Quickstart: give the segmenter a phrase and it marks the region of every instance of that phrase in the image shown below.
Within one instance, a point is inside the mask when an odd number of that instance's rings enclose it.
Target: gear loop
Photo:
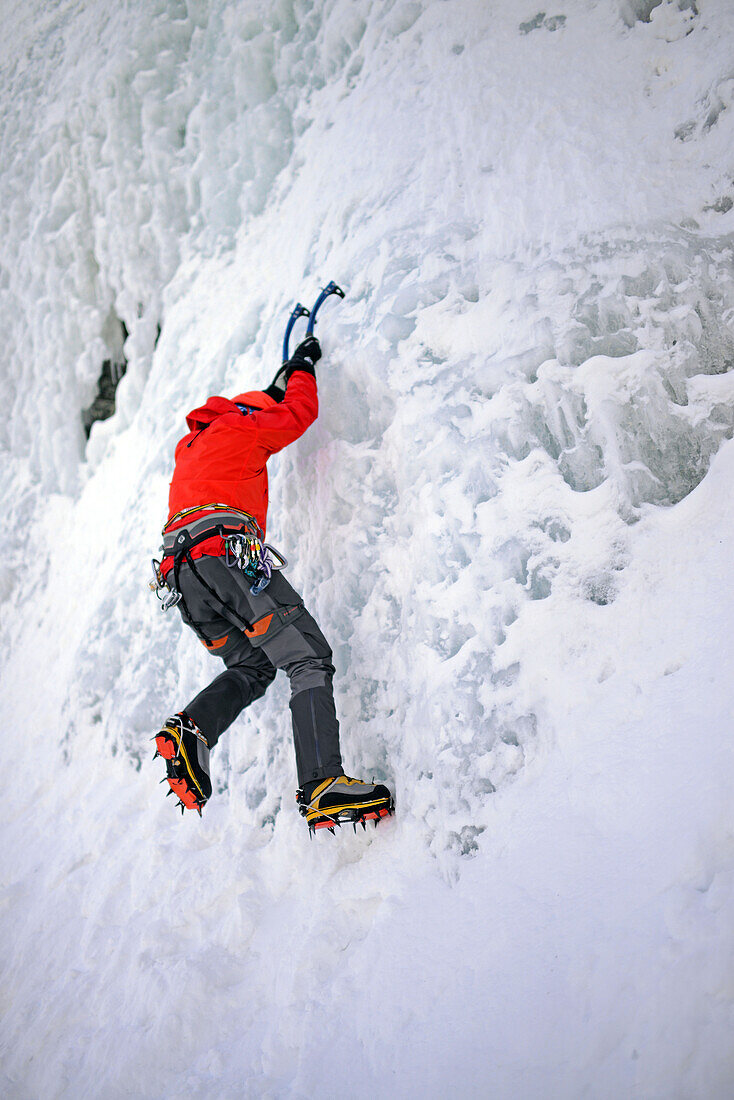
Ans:
[[[242,531],[229,534],[224,538],[225,550],[225,564],[232,568],[239,568],[252,583],[249,591],[254,595],[258,595],[267,587],[270,582],[273,571],[287,567],[287,560],[278,550],[262,541],[263,533],[254,519]]]

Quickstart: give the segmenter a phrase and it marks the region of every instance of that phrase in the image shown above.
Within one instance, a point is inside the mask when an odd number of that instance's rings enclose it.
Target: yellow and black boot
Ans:
[[[376,826],[381,818],[394,813],[394,801],[391,793],[385,785],[365,782],[342,775],[332,778],[327,778],[307,785],[296,793],[300,813],[305,817],[311,833],[318,828],[327,828],[333,833],[336,826],[351,822],[355,828],[360,821],[364,829],[367,820],[374,820]]]
[[[201,816],[201,809],[211,796],[212,789],[209,771],[209,747],[206,738],[189,717],[183,712],[168,718],[155,738],[157,753],[166,760],[168,782],[172,792],[178,796],[180,808],[196,809]]]

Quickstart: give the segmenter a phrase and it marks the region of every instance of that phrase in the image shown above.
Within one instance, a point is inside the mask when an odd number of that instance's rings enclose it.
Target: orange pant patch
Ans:
[[[273,614],[271,613],[254,624],[252,628],[245,631],[248,638],[259,637],[266,633],[273,619]]]
[[[206,648],[211,650],[215,649],[219,649],[223,647],[226,643],[228,639],[228,635],[226,635],[221,638],[210,641],[202,640],[202,644],[206,645]]]

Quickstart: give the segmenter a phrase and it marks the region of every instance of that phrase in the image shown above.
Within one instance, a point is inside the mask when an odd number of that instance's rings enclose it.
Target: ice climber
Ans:
[[[318,339],[308,335],[265,390],[243,393],[231,400],[216,395],[186,416],[189,432],[177,443],[161,562],[154,562],[158,594],[168,591],[163,606],[177,604],[182,618],[212,655],[222,659],[226,668],[178,713],[168,718],[155,738],[157,751],[166,761],[168,784],[183,806],[201,811],[212,791],[209,769],[209,751],[242,710],[264,694],[279,668],[290,678],[290,702],[298,781],[297,802],[311,830],[347,822],[377,821],[392,811],[392,796],[386,786],[352,779],[344,775],[332,686],[333,669],[331,648],[300,597],[278,568],[284,559],[264,543],[268,497],[267,459],[302,435],[318,415],[315,363],[322,357]]]

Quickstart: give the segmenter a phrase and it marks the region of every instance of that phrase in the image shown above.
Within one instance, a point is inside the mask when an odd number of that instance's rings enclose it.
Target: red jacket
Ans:
[[[268,500],[268,481],[266,463],[269,457],[302,435],[318,415],[316,378],[304,371],[297,370],[290,376],[283,402],[277,403],[266,394],[242,394],[232,400],[217,396],[211,396],[203,406],[190,412],[186,418],[190,431],[176,446],[174,471],[169,491],[169,521],[180,512],[213,503],[222,504],[253,515],[265,532]],[[196,548],[201,553],[222,553],[221,539],[212,539]],[[236,403],[268,405],[251,413],[242,413]],[[193,513],[173,524],[172,529],[192,521],[197,515]],[[207,546],[208,542],[217,543],[217,548]]]

